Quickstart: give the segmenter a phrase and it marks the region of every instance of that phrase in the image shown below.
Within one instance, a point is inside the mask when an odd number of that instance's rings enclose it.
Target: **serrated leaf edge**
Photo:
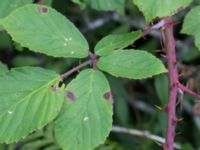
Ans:
[[[24,139],[26,136],[35,131],[42,128],[54,120],[57,116],[56,116],[50,120],[49,121],[49,122],[43,125],[37,127],[37,128],[30,131],[25,135],[18,139],[9,141],[0,141],[0,143],[10,144],[11,143],[15,143],[19,141],[20,140]],[[27,96],[24,97],[24,98],[23,97],[21,101],[14,105],[17,105],[24,101],[24,99],[40,91],[42,89],[54,83],[55,83],[55,82],[60,80],[60,76],[59,75],[56,79],[52,80],[46,84],[42,86]],[[58,115],[62,107],[58,110],[58,114],[56,115]],[[62,84],[61,88],[64,89],[64,87]],[[4,74],[3,75],[3,76],[7,74],[8,72]],[[16,69],[12,69],[9,71],[11,71]],[[20,67],[20,68],[24,68],[25,67]],[[0,116],[6,115],[4,114]],[[59,83],[58,81],[57,86]],[[11,109],[13,107],[12,105]],[[19,69],[19,68],[15,68],[18,69]]]
[[[109,74],[110,74],[115,77],[125,78],[130,79],[137,79],[135,80],[145,79],[152,78],[154,76],[159,75],[163,73],[168,72],[168,71],[160,59],[159,59],[150,53],[146,52],[147,51],[141,50],[127,49],[122,49],[121,51],[131,50],[138,51],[145,53],[149,55],[150,54],[150,58],[151,57],[155,59],[159,62],[161,63],[163,68],[162,67],[163,71],[161,72],[159,72],[154,74],[150,76],[138,78],[127,77],[123,77],[115,75],[111,73],[101,69],[102,68],[98,67],[98,62],[97,63],[97,67],[101,70],[108,73]],[[114,52],[116,51],[113,51],[113,52],[108,55],[110,55]],[[100,61],[101,57],[100,59],[98,61]]]

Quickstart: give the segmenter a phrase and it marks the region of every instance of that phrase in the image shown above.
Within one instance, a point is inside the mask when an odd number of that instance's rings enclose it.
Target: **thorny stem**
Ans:
[[[168,63],[169,79],[169,98],[168,103],[165,110],[168,116],[167,121],[167,135],[165,144],[163,145],[163,149],[166,150],[174,150],[174,139],[176,134],[175,130],[177,121],[176,114],[176,104],[178,88],[178,75],[176,61],[176,57],[175,42],[173,32],[173,25],[171,17],[167,17],[163,19],[163,20],[168,23],[164,28],[163,31],[163,41],[167,54]]]
[[[145,30],[144,29],[143,36],[144,36],[150,33],[152,30],[159,29],[163,30],[162,35],[162,40],[167,53],[168,65],[169,86],[169,98],[168,103],[164,109],[163,109],[167,114],[168,115],[167,122],[167,137],[165,142],[163,145],[163,149],[166,150],[174,150],[174,141],[176,133],[175,131],[176,127],[177,120],[176,113],[176,104],[178,91],[186,92],[187,93],[195,97],[200,100],[200,95],[194,92],[187,87],[183,85],[179,82],[176,61],[176,56],[175,41],[173,33],[173,28],[174,24],[171,18],[172,17],[166,17],[156,24],[149,28]]]
[[[79,65],[65,73],[61,75],[61,78],[62,80],[66,78],[73,73],[79,71],[79,69],[80,69],[88,65],[93,63],[93,60],[88,60],[83,63]]]
[[[148,131],[141,131],[139,130],[126,128],[117,126],[113,126],[112,128],[112,132],[126,133],[129,134],[136,136],[137,136],[149,139],[159,143],[163,143],[161,144],[165,143],[165,139],[162,137],[152,134]],[[175,143],[174,146],[175,148],[179,149],[181,148],[180,145],[179,145]]]
[[[172,22],[168,22],[168,21],[164,19],[162,20],[148,28],[144,30],[142,36],[144,37],[145,36],[154,30],[160,29],[168,25],[172,25],[173,23]]]
[[[161,21],[154,25],[149,28],[145,29],[143,32],[143,37],[150,33],[151,31],[162,28],[165,24],[165,20],[161,20]]]
[[[199,100],[200,100],[200,95],[191,90],[187,87],[183,85],[180,83],[179,82],[178,86],[180,90],[189,94],[195,97]]]

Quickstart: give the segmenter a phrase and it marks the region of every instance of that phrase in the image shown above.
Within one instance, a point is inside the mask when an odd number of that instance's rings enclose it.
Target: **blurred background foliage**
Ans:
[[[112,89],[114,100],[114,125],[148,131],[154,134],[164,137],[166,128],[166,115],[157,107],[164,107],[167,102],[168,96],[167,85],[168,87],[168,80],[166,75],[161,75],[144,80],[132,80],[117,78],[107,75]],[[148,27],[142,15],[134,5],[132,0],[127,0],[123,7],[116,8],[117,11],[105,11],[95,10],[82,3],[82,0],[46,0],[43,4],[51,6],[71,20],[85,36],[89,42],[91,50],[101,38],[111,33],[122,33],[140,29],[144,29]],[[7,68],[26,66],[39,66],[57,71],[61,74],[85,60],[48,57],[39,53],[34,53],[12,41],[10,36],[4,31],[0,31],[0,60],[3,64],[0,63],[0,71]],[[185,15],[190,9],[196,5],[200,5],[200,0],[194,0],[190,7],[179,12],[174,18],[176,22],[175,33],[177,52],[178,66],[181,81],[195,91],[200,93],[200,52],[194,45],[194,40],[192,37],[183,35],[179,33],[182,26],[182,22]],[[200,150],[200,103],[196,102],[195,99],[188,95],[180,95],[179,98],[180,103],[177,106],[178,117],[183,119],[177,126],[177,132],[176,141],[181,145],[183,150]],[[0,150],[60,150],[54,138],[53,123],[42,129],[33,133],[26,138],[17,143],[7,145],[5,144],[0,145]],[[158,150],[162,149],[159,144],[148,139],[125,134],[111,132],[106,142],[95,150]],[[131,47],[145,50],[154,54],[166,63],[166,58],[163,56],[161,40],[159,31],[154,31],[144,38],[139,40]],[[77,74],[74,74],[65,82],[69,82]],[[74,3],[73,2],[80,4],[80,6]],[[35,0],[34,3],[39,2]]]

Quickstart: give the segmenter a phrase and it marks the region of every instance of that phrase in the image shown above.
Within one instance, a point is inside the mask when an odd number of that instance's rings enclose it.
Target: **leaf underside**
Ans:
[[[160,18],[168,16],[171,16],[178,12],[178,11],[180,8],[184,8],[188,6],[192,1],[193,0],[133,0],[134,3],[144,15],[146,20],[149,22],[158,17]]]

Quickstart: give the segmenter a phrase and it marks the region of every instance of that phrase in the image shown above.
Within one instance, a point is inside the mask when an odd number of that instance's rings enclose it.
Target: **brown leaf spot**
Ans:
[[[74,101],[76,98],[73,92],[69,91],[67,91],[67,98],[68,96],[69,100]]]

